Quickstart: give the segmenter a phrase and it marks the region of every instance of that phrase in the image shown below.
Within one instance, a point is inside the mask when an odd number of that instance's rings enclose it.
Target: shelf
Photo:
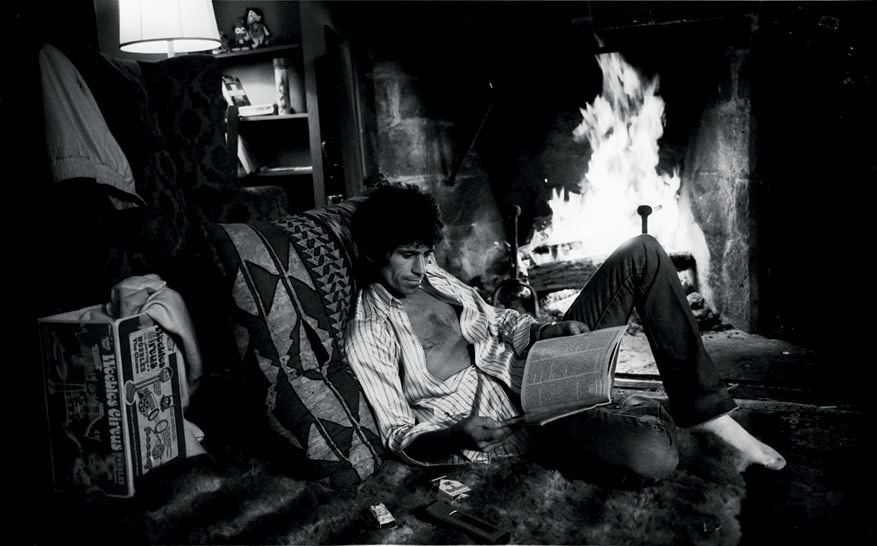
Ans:
[[[237,159],[237,180],[244,186],[268,185],[282,188],[289,198],[290,212],[304,210],[324,201],[321,152],[317,135],[318,112],[316,96],[312,89],[315,84],[313,70],[308,63],[313,62],[309,42],[305,42],[302,28],[301,1],[255,0],[245,3],[240,0],[213,0],[218,28],[232,38],[238,18],[251,8],[259,9],[270,32],[270,45],[234,51],[214,52],[213,56],[223,75],[238,78],[252,105],[276,105],[262,110],[255,108],[248,113],[260,115],[243,116],[238,108],[230,108],[227,113],[228,149]],[[278,58],[287,60],[289,103],[288,114],[278,114],[277,72],[273,60]]]
[[[308,120],[308,113],[295,113],[293,114],[274,114],[254,116],[242,116],[238,119],[242,122],[273,121],[300,119]]]
[[[250,61],[255,59],[276,57],[279,54],[287,54],[295,50],[301,49],[301,45],[297,43],[293,44],[269,46],[243,50],[218,53],[212,54],[221,62],[227,60],[237,61],[242,60]]]
[[[244,61],[249,62],[263,59],[267,60],[279,56],[287,55],[296,50],[301,49],[301,44],[288,44],[284,45],[260,47],[253,49],[243,49],[239,51],[231,51],[220,53],[215,53],[211,54],[220,62],[231,62]]]
[[[263,168],[252,173],[247,174],[242,178],[252,178],[275,177],[287,176],[310,175],[314,172],[312,166],[304,166],[302,167],[287,167]]]

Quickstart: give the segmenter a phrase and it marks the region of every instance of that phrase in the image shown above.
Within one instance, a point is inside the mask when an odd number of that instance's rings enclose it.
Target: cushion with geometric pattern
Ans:
[[[301,213],[286,216],[273,222],[207,225],[206,230],[216,249],[233,295],[233,323],[236,341],[251,390],[253,382],[271,428],[307,460],[308,475],[335,488],[351,487],[372,475],[381,464],[384,453],[372,413],[358,382],[346,362],[342,340],[344,327],[356,290],[349,251],[320,218]]]

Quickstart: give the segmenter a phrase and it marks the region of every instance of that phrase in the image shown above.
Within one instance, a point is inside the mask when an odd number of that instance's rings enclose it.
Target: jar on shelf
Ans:
[[[289,86],[289,60],[285,58],[274,58],[273,61],[277,98],[278,114],[290,114],[294,113],[290,103]]]

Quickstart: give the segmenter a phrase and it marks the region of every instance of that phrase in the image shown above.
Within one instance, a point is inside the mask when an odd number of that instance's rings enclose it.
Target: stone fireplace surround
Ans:
[[[859,182],[867,173],[868,144],[844,139],[874,80],[859,44],[866,34],[860,21],[868,4],[802,6],[795,3],[578,3],[416,3],[373,4],[335,16],[340,20],[355,20],[350,39],[368,90],[363,110],[376,130],[365,137],[370,169],[395,181],[412,182],[435,191],[445,213],[450,238],[437,254],[444,267],[488,293],[508,274],[506,213],[514,203],[522,207],[519,243],[526,243],[534,227],[551,215],[546,203],[552,187],[574,188],[586,170],[588,146],[572,142],[571,131],[582,120],[578,110],[600,93],[601,76],[593,55],[614,49],[645,74],[660,76],[659,94],[666,102],[664,135],[661,141],[661,169],[681,168],[680,204],[703,235],[702,245],[692,249],[701,293],[726,321],[747,332],[785,337],[797,342],[817,342],[812,324],[829,303],[800,295],[808,287],[802,273],[809,269],[808,243],[848,231],[840,198],[827,198],[820,186],[830,176]],[[824,207],[831,224],[807,222],[800,211]],[[817,162],[833,152],[851,161]],[[817,150],[809,135],[828,134]]]

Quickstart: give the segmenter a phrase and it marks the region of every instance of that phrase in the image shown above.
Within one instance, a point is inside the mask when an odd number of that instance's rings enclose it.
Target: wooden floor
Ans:
[[[873,510],[876,484],[871,469],[874,457],[867,454],[864,433],[869,422],[864,407],[835,386],[839,383],[825,375],[832,370],[817,353],[783,342],[731,330],[704,334],[704,342],[740,407],[732,414],[755,435],[781,452],[787,460],[787,467],[777,472],[751,467],[743,473],[748,486],[740,520],[743,531],[741,546],[781,545],[870,544],[874,542],[877,519]],[[628,334],[624,339],[619,360],[616,387],[662,394],[659,376],[644,336]]]

